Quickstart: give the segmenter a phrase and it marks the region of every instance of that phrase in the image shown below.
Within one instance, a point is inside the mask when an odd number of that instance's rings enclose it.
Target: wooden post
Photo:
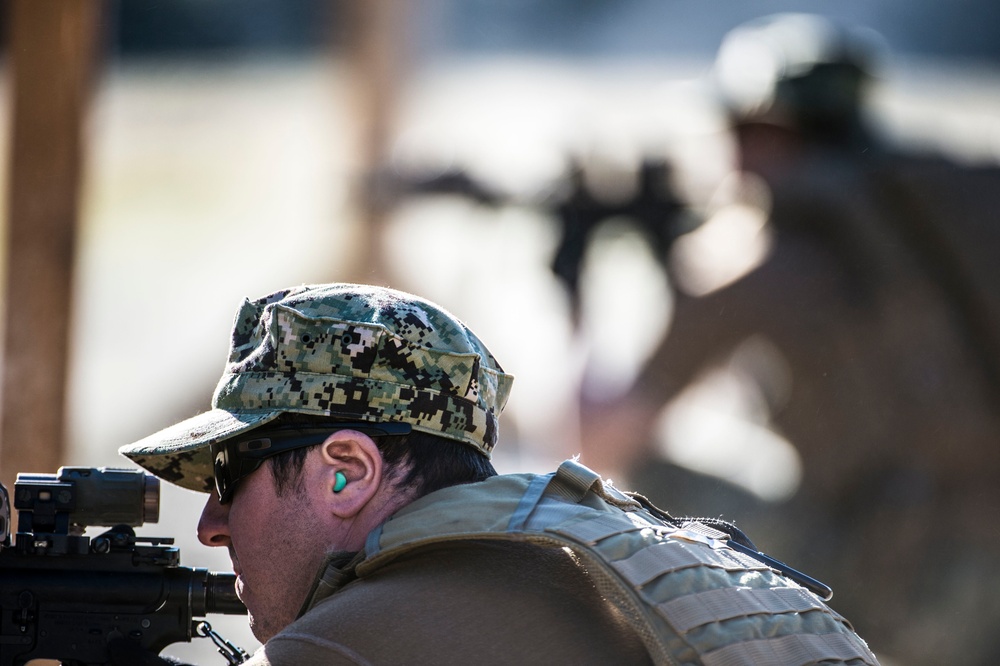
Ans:
[[[72,281],[82,164],[82,133],[97,60],[103,3],[98,0],[11,0],[6,2],[12,103],[7,203],[7,243],[2,388],[0,412],[0,480],[10,488],[18,471],[52,473],[64,461],[64,423]]]
[[[346,55],[352,111],[353,157],[351,167],[354,184],[353,196],[360,223],[357,240],[358,252],[349,271],[358,282],[383,283],[389,282],[390,272],[384,261],[382,247],[385,224],[392,202],[372,193],[370,178],[380,169],[384,167],[393,134],[399,100],[399,90],[404,74],[407,48],[406,33],[409,4],[408,0],[347,0],[344,7],[348,38]]]

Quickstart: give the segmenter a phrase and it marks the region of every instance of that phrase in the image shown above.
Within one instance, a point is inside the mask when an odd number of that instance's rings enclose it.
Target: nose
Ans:
[[[197,529],[199,541],[207,546],[218,547],[228,547],[231,541],[228,526],[230,504],[222,505],[216,493],[210,493],[202,512]]]

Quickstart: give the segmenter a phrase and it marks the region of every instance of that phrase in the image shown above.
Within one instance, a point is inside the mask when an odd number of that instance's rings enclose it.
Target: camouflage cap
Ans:
[[[212,409],[120,449],[120,453],[161,478],[191,490],[208,491],[213,488],[213,469],[209,446],[269,422],[283,413],[315,414],[376,422],[393,421],[409,423],[414,429],[463,442],[489,457],[497,440],[499,415],[507,399],[513,378],[505,373],[483,343],[459,320],[435,304],[412,295],[382,287],[339,283],[297,287],[244,303],[235,319],[228,363],[212,398]]]

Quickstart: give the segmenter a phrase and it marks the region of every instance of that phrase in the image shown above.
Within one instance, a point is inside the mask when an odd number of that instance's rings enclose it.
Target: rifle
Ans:
[[[132,641],[128,646],[156,654],[174,642],[189,642],[196,636],[210,637],[231,665],[245,662],[247,654],[215,633],[202,618],[209,613],[246,614],[246,609],[235,594],[235,575],[178,566],[180,555],[171,538],[136,536],[133,527],[159,520],[159,479],[140,470],[108,468],[61,467],[56,474],[17,474],[13,500],[18,513],[16,536],[11,538],[11,507],[6,488],[0,483],[0,666],[20,666],[34,659],[55,659],[67,666],[111,664],[108,645],[116,641]],[[111,527],[93,539],[82,534],[87,526]]]

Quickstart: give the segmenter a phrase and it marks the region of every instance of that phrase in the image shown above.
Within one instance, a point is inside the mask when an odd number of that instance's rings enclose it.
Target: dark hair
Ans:
[[[498,474],[489,459],[469,445],[447,438],[415,430],[407,435],[377,437],[373,438],[382,456],[389,477],[404,488],[412,488],[418,497],[446,487],[482,481]],[[272,458],[271,469],[278,494],[299,488],[304,461],[311,448],[289,450]],[[337,419],[319,416],[296,414],[284,414],[274,423],[303,423],[314,427],[336,423]]]

